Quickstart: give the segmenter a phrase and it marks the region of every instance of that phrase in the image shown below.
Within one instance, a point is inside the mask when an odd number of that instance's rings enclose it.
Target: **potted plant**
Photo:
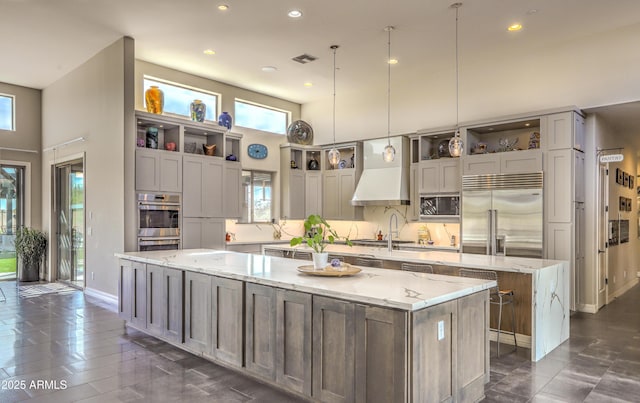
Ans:
[[[38,229],[26,227],[20,227],[16,232],[14,243],[16,253],[19,259],[20,266],[19,275],[19,281],[38,281],[39,277],[40,265],[44,256],[46,251],[47,239],[45,234]]]
[[[313,256],[314,269],[324,269],[328,263],[328,253],[324,252],[327,245],[335,243],[333,242],[341,237],[337,234],[331,227],[324,218],[319,215],[312,214],[307,217],[304,222],[304,235],[300,237],[295,237],[291,239],[290,246],[296,246],[302,243],[306,243],[314,251]],[[348,238],[345,238],[347,245],[352,245]]]

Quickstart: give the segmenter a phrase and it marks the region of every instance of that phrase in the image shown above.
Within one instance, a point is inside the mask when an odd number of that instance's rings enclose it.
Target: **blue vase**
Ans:
[[[219,117],[218,125],[226,127],[230,130],[232,126],[232,116],[226,112],[222,112],[222,113]]]
[[[158,128],[154,127],[148,127],[146,130],[146,147],[148,148],[157,149],[158,147]]]
[[[200,100],[194,100],[190,105],[191,119],[194,121],[200,122],[204,122],[206,113],[206,105]]]

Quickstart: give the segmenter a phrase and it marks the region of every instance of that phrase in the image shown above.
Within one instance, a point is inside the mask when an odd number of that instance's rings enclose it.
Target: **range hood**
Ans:
[[[380,206],[409,204],[409,139],[403,135],[389,138],[396,151],[395,159],[391,162],[385,162],[381,156],[388,142],[387,138],[363,141],[363,170],[350,204],[357,206]]]

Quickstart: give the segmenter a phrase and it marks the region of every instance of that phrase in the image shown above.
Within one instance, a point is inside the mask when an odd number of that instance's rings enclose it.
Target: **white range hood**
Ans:
[[[376,205],[380,206],[409,204],[409,139],[404,136],[396,136],[389,139],[396,151],[395,159],[391,162],[384,162],[382,154],[388,142],[387,138],[363,141],[363,170],[350,204],[358,206]]]

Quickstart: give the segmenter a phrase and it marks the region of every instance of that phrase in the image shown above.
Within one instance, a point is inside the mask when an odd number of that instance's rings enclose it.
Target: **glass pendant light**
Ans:
[[[340,159],[340,154],[339,150],[337,150],[335,142],[335,126],[336,104],[336,50],[340,47],[337,45],[333,45],[330,47],[333,51],[333,148],[329,149],[328,155],[329,163],[333,166],[338,166]]]
[[[451,5],[450,7],[456,9],[455,32],[455,59],[456,81],[456,130],[454,136],[450,139],[448,147],[451,157],[459,157],[462,155],[464,148],[464,143],[460,137],[459,124],[459,74],[458,51],[458,17],[459,9],[463,4],[458,2]]]
[[[395,28],[392,26],[387,26],[384,30],[388,32],[388,57],[387,61],[388,65],[388,102],[387,131],[388,143],[385,147],[382,155],[384,162],[392,162],[395,158],[396,149],[390,144],[390,117],[391,85],[391,31]]]

